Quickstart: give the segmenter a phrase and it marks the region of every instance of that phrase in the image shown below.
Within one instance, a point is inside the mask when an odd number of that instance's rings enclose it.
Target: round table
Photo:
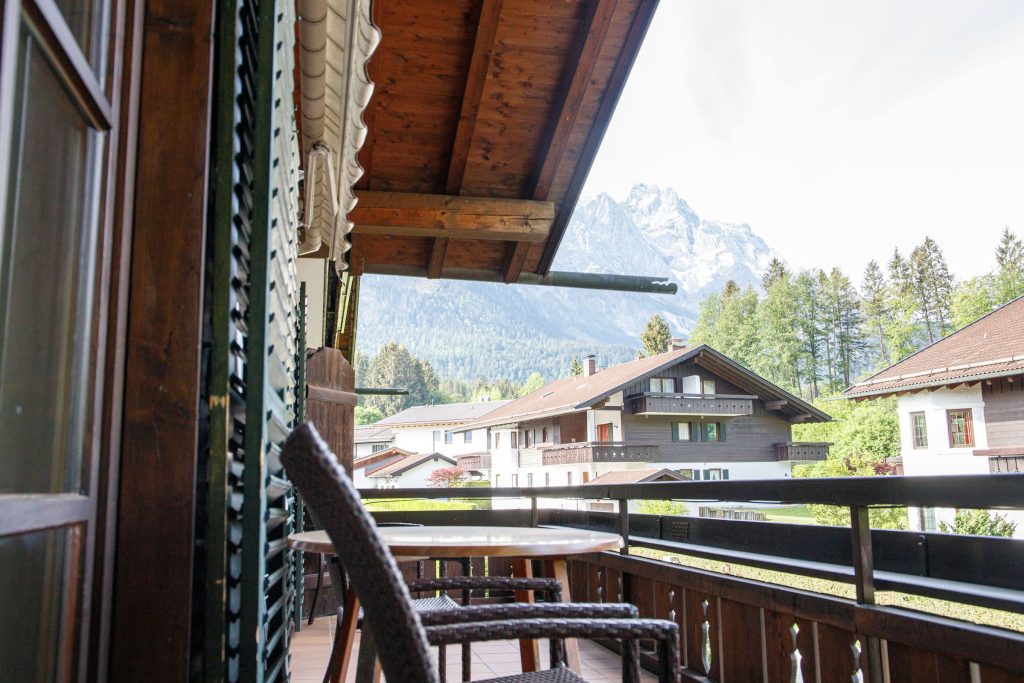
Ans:
[[[398,560],[429,558],[477,557],[507,557],[516,559],[514,570],[518,576],[532,576],[531,563],[527,560],[541,558],[551,561],[554,577],[562,583],[563,600],[570,601],[571,597],[566,564],[567,556],[618,549],[623,546],[622,538],[616,534],[561,527],[426,526],[418,527],[382,527],[376,530]],[[348,668],[359,608],[355,594],[350,589],[344,599],[343,619],[338,629],[331,665],[331,680],[343,681]],[[288,540],[289,546],[295,549],[314,553],[335,554],[335,548],[323,530],[292,534]],[[524,671],[536,671],[538,656],[536,641],[521,641],[520,651]],[[566,641],[568,663],[576,672],[580,671],[578,648],[574,640]],[[527,591],[517,594],[517,601],[532,601],[532,595]]]

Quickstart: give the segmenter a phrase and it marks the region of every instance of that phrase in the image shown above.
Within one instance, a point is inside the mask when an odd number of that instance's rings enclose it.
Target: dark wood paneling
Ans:
[[[1024,383],[1018,380],[1011,383],[1000,379],[991,385],[982,384],[982,394],[984,401],[984,419],[989,448],[1015,447],[1024,446]]]
[[[585,412],[578,412],[559,416],[557,419],[559,435],[558,443],[562,443],[583,442],[587,440],[587,420]]]
[[[351,474],[354,455],[354,406],[316,399],[310,396],[305,407],[307,420],[315,425],[323,438],[336,454],[347,471]],[[326,387],[337,390],[350,392],[354,391],[354,371],[339,349],[321,348],[308,353],[306,363],[306,382],[308,387]]]
[[[639,416],[623,413],[623,437],[626,443],[658,444],[661,462],[685,462],[697,460],[711,462],[772,462],[777,460],[775,443],[788,441],[790,436],[790,423],[777,415],[755,409],[755,415],[724,419],[726,441],[711,443],[672,441],[671,423],[686,418],[674,418],[670,416]]]
[[[201,313],[207,202],[213,3],[206,0],[154,0],[145,7],[131,272],[131,297],[128,311],[125,398],[110,680],[135,682],[143,670],[150,681],[188,680],[195,511]]]

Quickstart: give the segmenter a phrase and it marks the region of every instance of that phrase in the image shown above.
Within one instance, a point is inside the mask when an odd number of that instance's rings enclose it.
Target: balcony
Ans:
[[[491,470],[492,456],[488,453],[474,453],[455,457],[458,465],[465,470]]]
[[[376,513],[379,521],[407,521],[432,525],[565,526],[621,533],[629,546],[622,553],[606,552],[577,557],[568,566],[573,600],[603,602],[621,601],[634,603],[644,617],[673,619],[681,626],[682,681],[793,680],[818,681],[860,680],[870,682],[932,680],[940,669],[954,681],[1024,681],[1024,635],[1018,626],[974,624],[977,611],[969,606],[1002,610],[1003,619],[1024,610],[1018,569],[1024,561],[1024,544],[1020,540],[868,529],[868,508],[911,505],[1004,509],[1020,506],[1021,475],[975,475],[953,477],[872,477],[831,480],[731,481],[493,489],[483,495],[532,499],[673,500],[743,502],[827,503],[849,508],[854,528],[629,513],[625,505],[621,513],[539,508],[526,503],[522,509]],[[783,572],[788,575],[849,586],[846,590],[813,591],[791,584],[737,576],[740,566]],[[408,489],[372,493],[397,498],[448,498],[451,490]],[[923,598],[943,600],[942,615],[899,607]],[[727,574],[686,566],[686,558],[728,562]],[[478,570],[506,574],[508,562],[503,558],[489,558]],[[644,666],[656,671],[657,661],[644,653]],[[480,600],[511,600],[492,593]]]
[[[753,414],[753,402],[758,397],[747,395],[714,395],[647,392],[627,397],[626,408],[628,412],[638,415],[679,415],[732,417]]]
[[[826,460],[829,452],[830,443],[824,442],[783,442],[774,444],[778,462],[813,462]]]
[[[654,444],[628,444],[621,442],[581,442],[576,443],[542,446],[531,449],[521,449],[519,453],[519,467],[591,463],[624,462],[643,462],[657,460],[659,452],[658,446]]]

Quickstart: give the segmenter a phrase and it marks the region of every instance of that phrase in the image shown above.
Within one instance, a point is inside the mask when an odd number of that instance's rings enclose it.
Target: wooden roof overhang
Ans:
[[[354,207],[346,214],[351,226],[347,263],[352,274],[383,273],[515,282],[547,275],[613,111],[658,2],[654,0],[374,0],[371,17],[380,37],[365,72],[374,91],[361,114],[366,139],[355,153],[361,173],[354,185]],[[343,257],[344,248],[329,250],[327,243],[318,254]]]

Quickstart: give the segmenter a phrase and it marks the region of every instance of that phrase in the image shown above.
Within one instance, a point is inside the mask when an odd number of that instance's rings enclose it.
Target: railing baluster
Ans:
[[[857,602],[860,604],[871,605],[875,604],[874,568],[869,513],[869,507],[860,505],[850,506],[851,518],[851,535],[853,554],[854,577]],[[877,637],[866,637],[869,681],[874,683],[883,681],[881,643]]]
[[[629,555],[629,514],[628,505],[629,501],[626,499],[619,499],[619,531],[623,541],[623,545],[620,550],[620,554],[625,555]]]

